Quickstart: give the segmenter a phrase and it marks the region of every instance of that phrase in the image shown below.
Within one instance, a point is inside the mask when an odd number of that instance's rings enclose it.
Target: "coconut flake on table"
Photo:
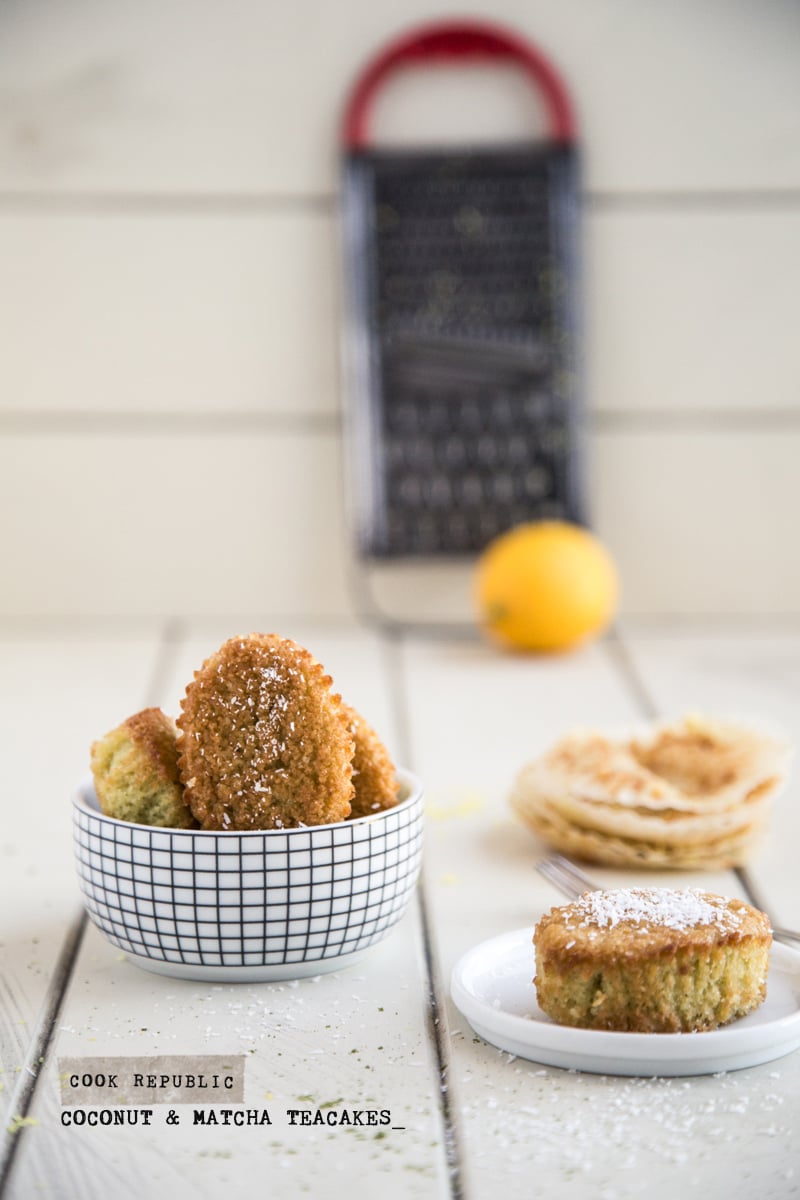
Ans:
[[[582,924],[592,923],[600,927],[612,928],[622,922],[667,928],[679,931],[701,926],[715,925],[724,928],[738,927],[740,920],[739,914],[731,911],[724,903],[711,903],[700,889],[641,888],[643,889],[612,889],[587,892],[574,903]]]

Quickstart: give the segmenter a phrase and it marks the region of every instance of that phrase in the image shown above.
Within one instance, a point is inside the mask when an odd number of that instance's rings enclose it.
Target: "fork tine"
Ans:
[[[587,890],[585,886],[574,879],[571,874],[558,860],[559,856],[552,856],[539,860],[535,865],[537,870],[560,890],[571,898],[577,898]]]
[[[773,927],[772,932],[775,939],[786,942],[793,943],[800,943],[800,932],[779,927]]]
[[[572,898],[578,898],[588,891],[600,890],[602,886],[589,877],[569,859],[560,853],[553,852],[546,857],[540,860],[535,864],[540,873],[547,878],[566,895]]]
[[[583,891],[600,890],[601,885],[589,877],[568,858],[558,853],[554,853],[549,857],[557,866],[561,870],[573,880],[576,886],[580,886]]]

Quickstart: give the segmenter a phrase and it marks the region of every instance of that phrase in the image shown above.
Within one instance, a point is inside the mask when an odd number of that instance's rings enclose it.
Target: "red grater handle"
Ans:
[[[421,27],[393,41],[368,64],[355,83],[346,108],[343,126],[344,146],[353,151],[366,149],[369,138],[369,111],[376,92],[387,76],[398,67],[432,61],[449,62],[471,60],[515,62],[525,70],[545,100],[550,123],[550,135],[555,142],[566,144],[573,142],[576,136],[576,123],[569,96],[560,77],[548,59],[533,45],[516,34],[491,24],[466,22],[444,22]]]

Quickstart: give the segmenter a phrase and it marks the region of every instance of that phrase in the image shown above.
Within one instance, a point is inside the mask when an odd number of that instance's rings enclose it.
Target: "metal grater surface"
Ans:
[[[361,410],[368,425],[369,471],[359,529],[361,553],[381,557],[470,555],[480,551],[495,535],[522,521],[547,517],[580,520],[576,442],[575,316],[572,307],[577,213],[575,150],[561,145],[437,152],[361,152],[352,158],[346,183],[350,208],[363,218],[350,224],[351,251],[364,267],[359,316],[370,344],[369,401]]]

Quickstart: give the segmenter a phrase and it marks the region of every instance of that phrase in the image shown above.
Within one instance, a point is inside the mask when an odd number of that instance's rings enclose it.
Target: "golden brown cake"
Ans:
[[[281,829],[346,820],[351,811],[354,744],[341,698],[331,690],[331,678],[305,648],[278,635],[257,633],[228,640],[199,669],[187,689],[178,719],[180,772],[188,805],[204,830]]]
[[[573,903],[551,909],[535,927],[536,975],[534,981],[540,1008],[557,1023],[590,1029],[656,1033],[712,1030],[755,1009],[765,998],[771,936],[768,916],[744,902],[693,889],[635,888],[587,892]]]
[[[175,723],[158,708],[149,708],[132,716],[93,744],[91,751],[91,766],[96,793],[102,810],[106,815],[122,820],[147,825],[178,828],[190,828],[197,825],[184,801],[179,775]]]
[[[361,817],[392,807],[399,802],[399,789],[394,765],[384,744],[373,729],[356,710],[349,706],[345,706],[349,729],[354,741],[353,776],[355,791],[351,807],[351,818]]]
[[[510,802],[525,823],[563,853],[599,863],[655,867],[729,867],[743,864],[766,824],[772,799],[787,776],[789,749],[775,738],[735,723],[690,716],[672,724],[655,726],[648,737],[614,739],[595,732],[570,733],[518,773]]]

